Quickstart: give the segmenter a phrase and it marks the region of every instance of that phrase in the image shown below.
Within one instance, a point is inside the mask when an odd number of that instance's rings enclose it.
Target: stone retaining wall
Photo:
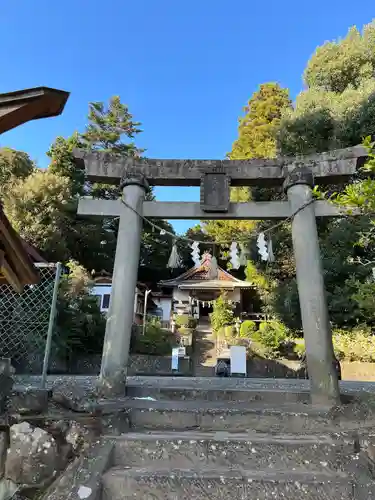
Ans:
[[[299,368],[301,362],[284,359],[273,360],[259,359],[248,360],[247,367],[247,372],[249,377],[260,378],[300,378],[301,374]],[[340,362],[343,380],[358,381],[375,381],[375,363],[361,362],[357,361],[353,362],[345,361]]]
[[[284,359],[271,360],[262,358],[252,358],[247,361],[247,376],[253,378],[300,378],[300,362]]]
[[[153,375],[172,374],[171,367],[171,356],[159,356],[137,355],[131,355],[128,371],[129,375]],[[101,359],[101,355],[82,357],[75,360],[70,366],[66,373],[78,375],[98,375],[100,371]],[[192,371],[189,359],[179,359],[179,374],[188,376],[192,374]]]
[[[247,369],[248,377],[261,378],[300,378],[299,361],[284,359],[271,360],[260,358],[253,358],[247,361]],[[49,373],[54,374],[98,375],[100,371],[101,355],[94,355],[79,358],[71,362],[69,367],[67,363],[59,361],[51,360]],[[133,375],[140,374],[152,375],[153,374],[171,374],[171,357],[139,355],[132,355],[129,368],[129,374]],[[375,381],[375,363],[357,362],[351,362],[343,361],[341,364],[343,380]],[[188,360],[180,360],[179,369],[179,374],[188,376],[192,375],[192,369]],[[28,370],[23,373],[34,374],[39,375],[41,372],[40,366],[37,370],[32,371]]]
[[[345,380],[371,381],[375,381],[375,363],[363,362],[356,361],[352,362],[345,361],[340,363],[342,371],[342,379]]]
[[[287,360],[270,360],[259,358],[248,359],[247,368],[248,376],[258,378],[299,378],[299,362]],[[171,356],[135,355],[131,355],[129,367],[129,375],[171,375]],[[100,371],[101,355],[80,357],[72,363],[66,373],[81,375],[98,375]],[[179,374],[189,376],[193,374],[190,359],[179,359]]]
[[[159,374],[172,374],[171,367],[171,356],[164,356],[131,355],[130,359],[129,372],[130,375],[144,374],[146,375]],[[179,358],[179,368],[178,373],[187,376],[192,375],[192,368],[190,358]]]

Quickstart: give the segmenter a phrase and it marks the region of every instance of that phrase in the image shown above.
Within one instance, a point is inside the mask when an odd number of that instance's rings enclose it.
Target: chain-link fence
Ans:
[[[40,282],[35,285],[28,285],[21,294],[14,291],[9,284],[0,284],[0,358],[10,358],[17,373],[45,375],[47,368],[55,315],[58,287],[61,274],[61,264],[36,264],[40,274]]]

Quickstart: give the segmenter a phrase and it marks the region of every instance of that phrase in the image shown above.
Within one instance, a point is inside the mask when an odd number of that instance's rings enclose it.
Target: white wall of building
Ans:
[[[109,299],[108,302],[108,307],[107,304],[107,298],[103,297],[106,296],[106,295],[110,297],[112,289],[112,285],[97,285],[92,288],[92,294],[101,298],[97,299],[100,301],[100,308],[101,312],[108,312],[109,304]]]
[[[189,302],[190,291],[177,288],[173,288],[173,300],[176,301],[173,306],[174,312],[178,314],[186,314],[187,310],[189,307],[187,303]],[[241,303],[241,289],[238,288],[227,292],[227,300],[236,303]],[[199,307],[195,306],[193,313],[198,319],[197,313],[199,316]]]
[[[108,312],[109,308],[109,301],[112,290],[112,285],[95,285],[92,289],[92,294],[98,297],[98,299],[100,302],[100,308],[101,312]],[[137,292],[138,290],[136,289],[134,304],[134,312],[143,313],[140,309],[141,309],[138,299]]]
[[[92,290],[92,294],[100,297],[100,310],[103,312],[108,312],[109,306],[109,299],[112,289],[112,285],[95,285]],[[162,321],[169,321],[172,310],[172,298],[161,297],[163,298],[153,297],[152,299],[163,312]],[[190,292],[187,290],[182,290],[178,288],[174,288],[172,294],[173,300],[184,303],[189,301]],[[239,303],[241,299],[241,289],[235,289],[232,291],[228,291],[227,296],[228,300]],[[137,299],[137,293],[135,297],[134,311],[141,314],[144,312],[139,310],[140,306]],[[175,309],[180,309],[177,304],[175,304]]]
[[[190,292],[187,290],[182,290],[178,288],[174,288],[176,289],[173,289],[173,300],[185,302],[189,301],[189,296]],[[238,304],[241,300],[241,289],[237,288],[231,291],[227,291],[227,300],[229,300],[233,302],[238,302]]]
[[[156,297],[152,297],[152,301],[153,300],[157,306],[157,307],[161,309],[163,313],[162,318],[163,321],[170,321],[172,305],[172,299],[170,298],[164,297],[160,298]]]

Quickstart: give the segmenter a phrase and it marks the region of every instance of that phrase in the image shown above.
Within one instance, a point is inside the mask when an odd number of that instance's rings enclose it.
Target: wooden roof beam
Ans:
[[[14,269],[17,269],[18,275],[23,277],[22,282],[25,284],[35,284],[39,282],[39,274],[38,272],[23,246],[20,238],[7,219],[1,208],[0,209],[0,237],[2,236],[1,241],[7,256],[8,262]]]
[[[0,134],[12,129],[20,125],[32,120],[56,116],[60,115],[64,108],[70,94],[68,92],[47,87],[38,87],[6,93],[0,94]]]
[[[0,250],[0,270],[7,283],[9,283],[16,292],[23,293],[24,285],[19,278],[7,260],[4,251]]]

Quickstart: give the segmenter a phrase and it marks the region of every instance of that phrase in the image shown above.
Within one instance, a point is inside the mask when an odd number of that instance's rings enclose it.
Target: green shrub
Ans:
[[[297,357],[301,360],[305,353],[305,344],[304,339],[294,339],[294,345],[293,350]]]
[[[68,359],[81,353],[88,354],[98,354],[102,352],[106,321],[105,317],[100,311],[98,301],[96,296],[92,294],[93,283],[89,274],[81,265],[74,261],[69,261],[66,267],[69,272],[63,275],[61,279],[57,304],[57,312],[54,333],[52,341],[52,349],[56,356],[61,359]]]
[[[224,327],[224,334],[226,339],[231,339],[237,336],[237,332],[235,326],[233,325],[228,325]]]
[[[182,315],[176,315],[174,316],[174,320],[176,324],[176,326],[183,327],[187,327],[188,325],[190,316],[186,314]]]
[[[146,328],[150,326],[154,326],[158,328],[161,328],[161,320],[159,317],[155,316],[147,316],[146,320],[147,322]]]
[[[226,295],[222,294],[214,303],[213,307],[213,311],[210,316],[212,328],[214,333],[219,334],[220,330],[224,327],[232,324],[233,322],[234,313],[232,307],[226,299]]]
[[[175,322],[177,327],[181,328],[182,327],[193,329],[197,328],[197,321],[196,319],[189,315],[185,314],[186,315],[177,315],[173,318]]]
[[[193,333],[195,329],[186,327],[181,327],[180,329],[179,327],[178,334],[181,335],[188,335]]]
[[[375,362],[375,336],[371,335],[371,330],[367,327],[358,327],[349,331],[345,330],[333,330],[333,342],[335,354],[339,360],[352,361]]]
[[[194,332],[196,330],[183,327],[182,327],[178,330],[177,335],[180,339],[180,343],[181,343],[186,347],[192,347]]]
[[[148,322],[144,335],[140,334],[141,330],[140,328],[135,329],[131,339],[131,352],[135,354],[140,354],[157,355],[161,356],[166,355],[170,355],[173,347],[177,345],[175,336],[167,330],[163,329],[156,325]]]
[[[227,343],[231,343],[236,337],[236,331],[234,326],[232,325],[226,325],[228,326],[223,326],[216,332],[214,332],[216,336],[217,339],[221,341],[226,341]]]
[[[250,320],[246,320],[241,324],[240,328],[240,332],[239,336],[242,338],[251,338],[256,330],[256,324],[254,321]]]
[[[257,343],[263,346],[267,355],[272,358],[275,357],[279,354],[280,348],[283,342],[285,342],[288,337],[288,330],[285,325],[280,322],[276,320],[268,321],[261,322],[259,326],[259,330],[255,331],[252,335],[252,339]]]
[[[375,337],[372,335],[371,330],[368,326],[364,325],[351,330],[339,329],[333,329],[332,336],[333,344],[336,357],[341,361],[352,361],[375,362]],[[300,359],[305,353],[305,346],[304,339],[294,339],[295,344],[293,350]]]

